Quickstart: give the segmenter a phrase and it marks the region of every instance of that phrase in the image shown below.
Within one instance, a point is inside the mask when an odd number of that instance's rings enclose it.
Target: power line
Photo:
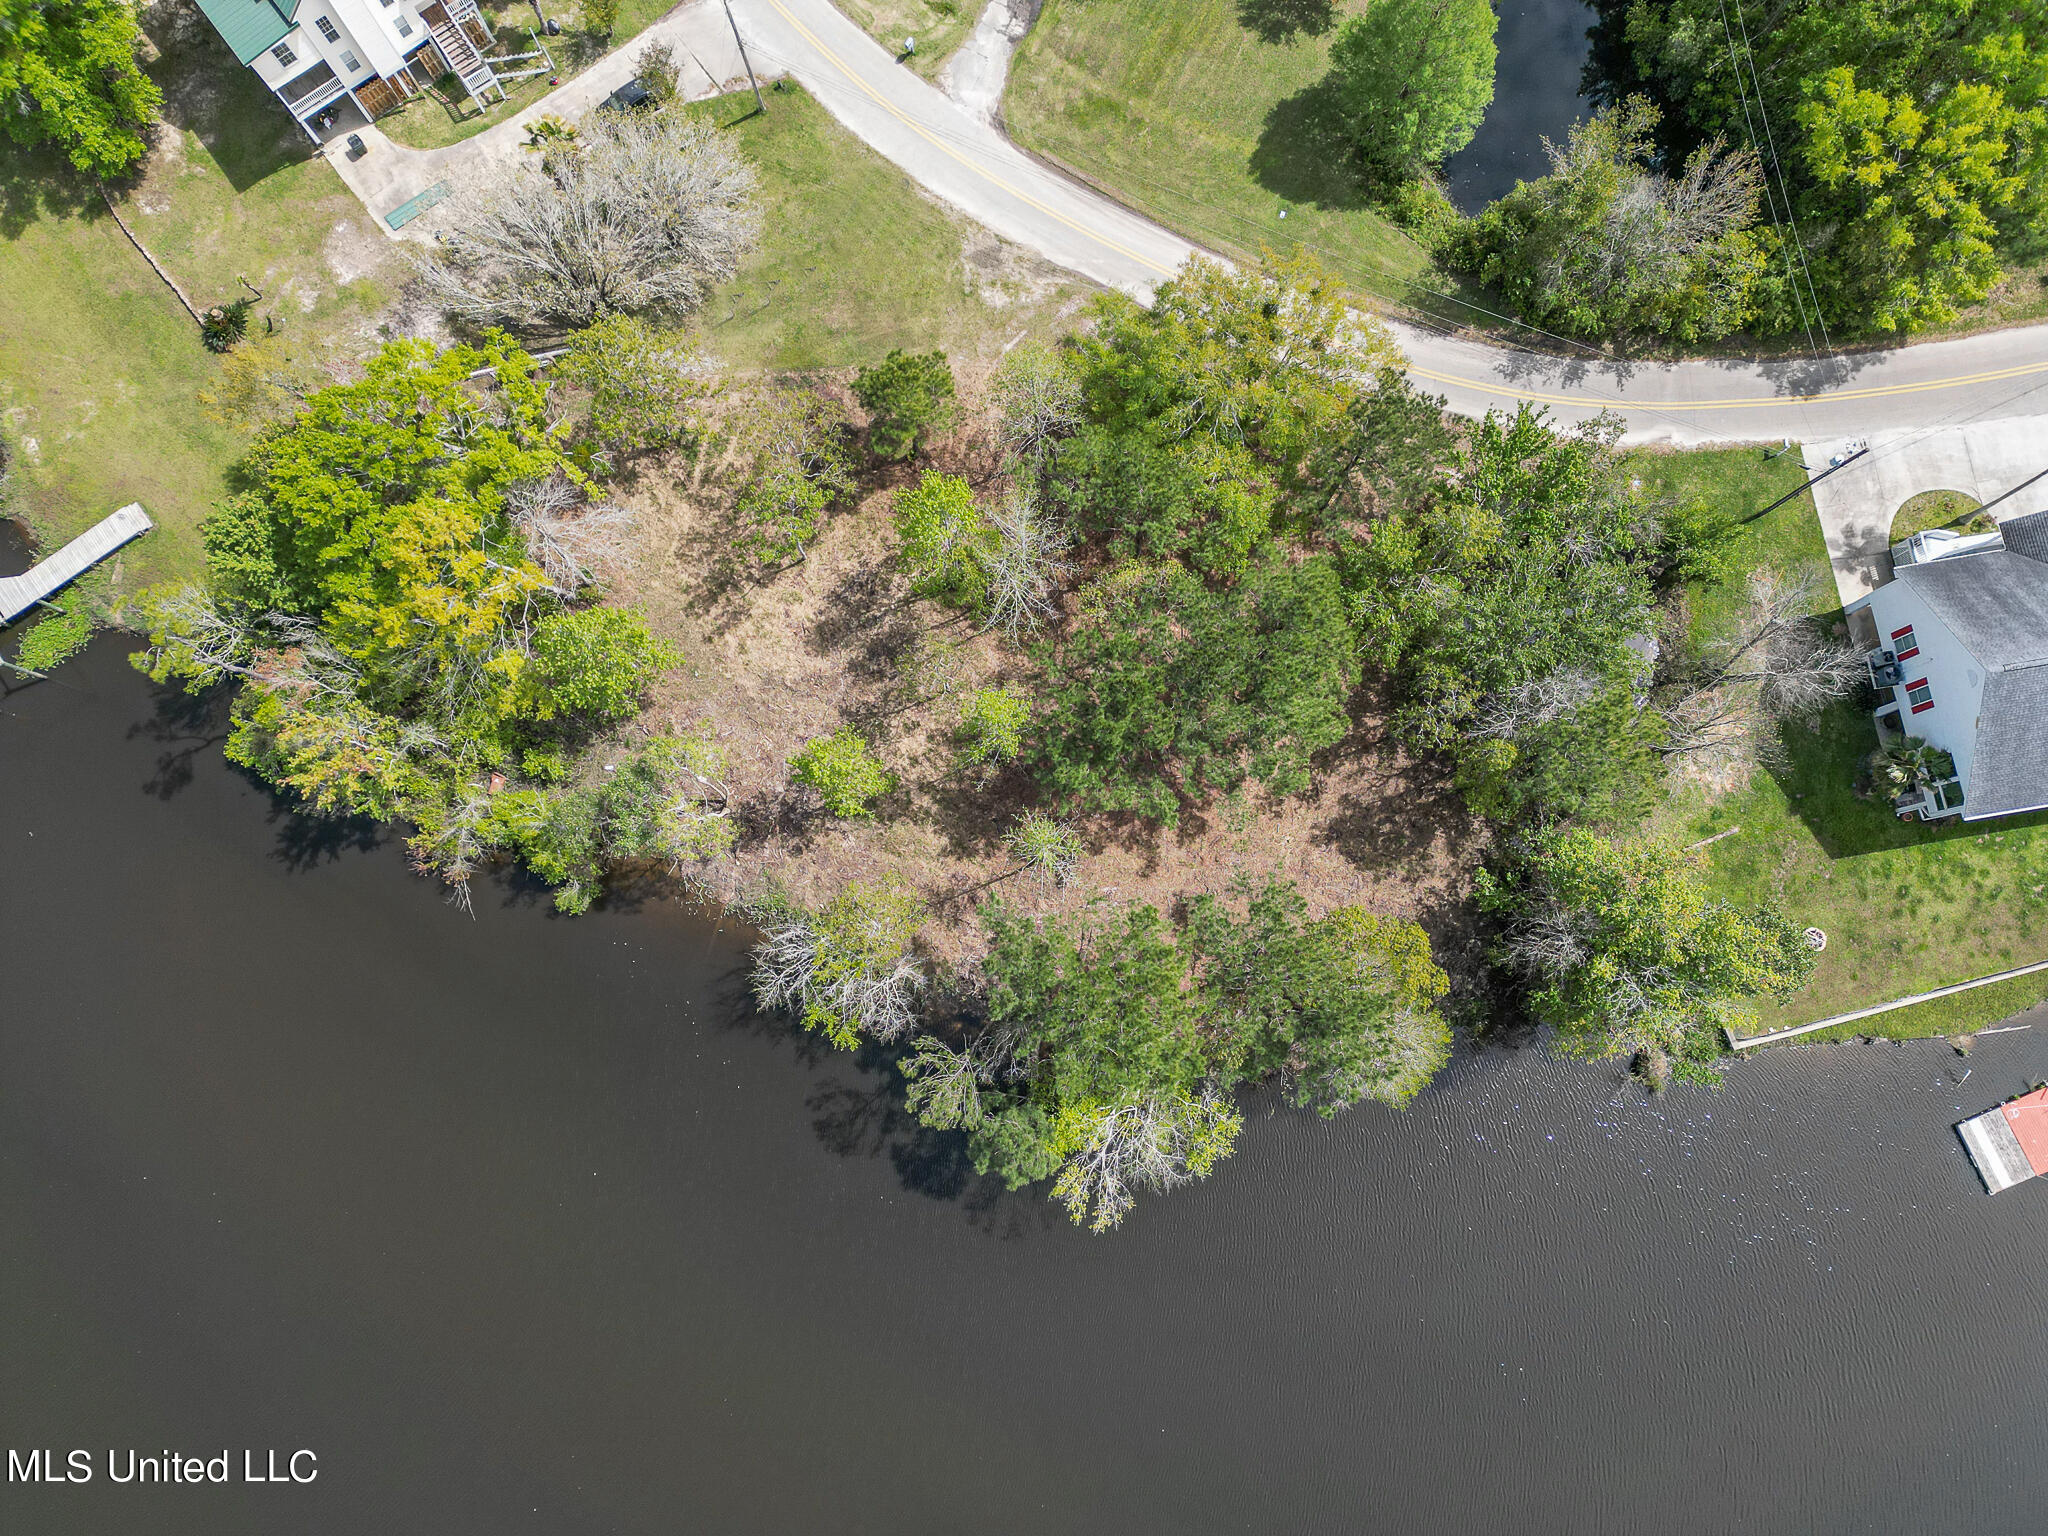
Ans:
[[[1814,285],[1805,248],[1784,176],[1768,112],[1764,89],[1757,69],[1753,47],[1747,29],[1742,0],[1735,0],[1737,22],[1743,34],[1743,46],[1756,96],[1759,115],[1764,123],[1766,140],[1769,146],[1773,173],[1777,179],[1789,226],[1799,251],[1800,265],[1814,309],[1815,321],[1820,327],[1823,341],[1832,356],[1834,350],[1825,322],[1825,316]]]
[[[1736,57],[1732,32],[1728,20],[1726,0],[1718,0],[1729,55],[1752,149],[1761,158],[1755,126],[1749,108],[1749,90],[1743,79],[1741,64]],[[1812,327],[1807,318],[1806,302],[1799,293],[1799,277],[1792,265],[1792,250],[1781,242],[1781,248],[1792,289],[1792,296],[1806,334],[1809,351],[1819,358],[1819,348],[1815,346]],[[1766,206],[1774,226],[1782,223],[1777,214],[1777,204],[1766,181],[1764,189]],[[1785,211],[1789,220],[1789,203]]]

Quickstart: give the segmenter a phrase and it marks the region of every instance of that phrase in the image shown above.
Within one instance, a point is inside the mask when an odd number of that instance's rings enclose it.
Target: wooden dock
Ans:
[[[138,502],[124,506],[19,576],[0,578],[0,625],[9,624],[129,542],[154,528],[153,522]]]

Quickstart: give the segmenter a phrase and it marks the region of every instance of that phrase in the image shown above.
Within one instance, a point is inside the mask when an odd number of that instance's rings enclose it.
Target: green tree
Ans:
[[[739,491],[735,507],[749,531],[749,542],[762,557],[780,560],[801,558],[816,538],[828,508],[852,495],[855,484],[845,440],[845,423],[832,403],[807,390],[771,390],[750,401],[737,436],[752,461],[749,473]]]
[[[559,377],[590,392],[589,432],[604,448],[628,453],[673,447],[686,441],[695,431],[694,416],[710,392],[705,365],[679,338],[663,333],[637,317],[613,313],[572,334],[567,353],[555,364]]]
[[[969,766],[988,771],[1016,760],[1022,750],[1023,734],[1030,717],[1030,704],[1023,695],[1008,687],[976,689],[963,703],[957,739],[962,757]]]
[[[917,486],[898,491],[893,503],[900,558],[918,594],[970,610],[980,610],[988,593],[987,567],[996,546],[996,533],[976,502],[971,486],[964,478],[926,470]]]
[[[1293,886],[1271,878],[1264,887],[1240,886],[1248,907],[1240,920],[1212,895],[1198,896],[1190,906],[1187,933],[1209,1007],[1205,1026],[1213,1051],[1230,1063],[1234,1077],[1280,1077],[1292,1102],[1328,1116],[1366,1097],[1404,1107],[1449,1059],[1450,1034],[1433,1007],[1449,984],[1430,956],[1428,940],[1415,925],[1381,918],[1353,906],[1311,923],[1304,900]]]
[[[1114,915],[1092,912],[1074,925],[1018,917],[997,906],[986,915],[992,948],[987,963],[990,1027],[1016,1035],[1016,1060],[1032,1063],[1032,1076],[1021,1098],[1037,1115],[999,1114],[992,1134],[976,1135],[970,1144],[979,1167],[1014,1177],[1056,1162],[1053,1193],[1074,1220],[1102,1232],[1123,1219],[1140,1188],[1169,1189],[1206,1174],[1230,1151],[1242,1120],[1210,1079],[1193,998],[1183,985],[1187,965],[1171,931],[1152,907],[1136,906]]]
[[[1713,1081],[1723,1030],[1743,1030],[1754,1022],[1753,998],[1787,998],[1810,978],[1816,961],[1799,927],[1772,903],[1745,912],[1709,894],[1700,878],[1698,856],[1654,840],[1615,842],[1576,828],[1548,835],[1525,846],[1506,873],[1481,872],[1480,905],[1504,921],[1503,957],[1529,982],[1531,1007],[1539,1018],[1556,1026],[1564,1050],[1591,1058],[1637,1054],[1652,1082],[1673,1074],[1688,1080]]]
[[[1600,426],[1559,433],[1526,406],[1512,418],[1491,414],[1475,426],[1459,458],[1441,472],[1435,492],[1417,504],[1386,508],[1363,537],[1343,539],[1339,561],[1369,655],[1397,680],[1397,725],[1417,745],[1451,754],[1470,793],[1502,816],[1602,815],[1636,804],[1658,772],[1653,740],[1633,719],[1645,663],[1636,648],[1657,630],[1652,574],[1665,564],[1665,544]]]
[[[2017,167],[2015,135],[2019,114],[2000,92],[1982,83],[1961,82],[1924,108],[1910,96],[1861,87],[1853,68],[1844,65],[1811,82],[1798,114],[1808,170],[1849,217],[1822,257],[1823,275],[1844,302],[1866,311],[1874,327],[1893,331],[1951,320],[1960,306],[1984,300],[2001,275],[1993,211],[2013,206],[2028,188]]]
[[[1251,571],[1239,586],[1215,592],[1181,567],[1127,566],[1108,575],[1085,594],[1082,613],[1062,646],[1045,650],[1049,694],[1030,760],[1046,789],[1086,810],[1133,812],[1168,826],[1177,825],[1181,798],[1197,801],[1253,778],[1278,795],[1306,789],[1311,755],[1343,738],[1347,700],[1358,675],[1356,648],[1335,572],[1327,559],[1316,557],[1294,563],[1271,559]]]
[[[1370,164],[1402,176],[1434,164],[1469,144],[1494,96],[1497,19],[1488,0],[1372,0],[1363,15],[1347,19],[1331,45],[1331,77],[1347,120],[1347,131],[1358,153]]]
[[[117,176],[133,167],[148,151],[143,131],[154,121],[162,99],[160,88],[140,70],[136,56],[140,39],[134,6],[122,0],[68,0],[62,5],[39,0],[0,0],[0,102],[7,103],[0,122],[11,141],[27,148],[48,142],[62,150],[76,169],[101,178]]]
[[[871,815],[871,801],[895,788],[895,778],[880,764],[868,742],[850,727],[806,743],[789,762],[793,780],[817,790],[828,814],[851,818]]]
[[[545,721],[569,715],[594,724],[612,724],[633,716],[655,675],[679,661],[674,648],[653,636],[641,615],[616,608],[602,607],[552,613],[535,626],[530,665],[523,678],[534,717]]]
[[[912,355],[896,348],[879,364],[860,369],[853,384],[852,391],[870,418],[869,441],[875,455],[886,460],[906,460],[920,449],[931,434],[946,431],[953,421],[956,388],[944,351]]]
[[[1632,97],[1572,128],[1564,150],[1546,141],[1551,174],[1522,183],[1465,226],[1447,249],[1447,258],[1499,292],[1526,320],[1566,334],[1600,337],[1641,333],[1692,341],[1717,337],[1739,328],[1751,315],[1751,293],[1765,265],[1765,248],[1754,232],[1762,184],[1761,166],[1753,150],[1727,151],[1719,139],[1697,149],[1675,180],[1651,170],[1658,109],[1643,97]]]

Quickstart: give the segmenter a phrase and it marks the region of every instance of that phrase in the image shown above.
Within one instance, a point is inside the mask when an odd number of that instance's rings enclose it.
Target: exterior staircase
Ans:
[[[481,104],[485,101],[485,93],[495,89],[502,100],[505,92],[490,64],[479,52],[461,22],[477,12],[473,0],[466,4],[456,1],[443,7],[448,19],[431,25],[430,34],[437,47],[468,93]]]

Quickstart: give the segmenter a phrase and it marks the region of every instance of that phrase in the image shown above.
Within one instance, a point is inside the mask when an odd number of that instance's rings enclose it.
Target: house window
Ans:
[[[359,62],[351,52],[344,50],[339,57],[345,69],[352,74],[360,68]]]
[[[1912,713],[1919,713],[1934,706],[1930,684],[1923,678],[1907,683],[1906,688],[1907,699]]]
[[[339,31],[331,20],[324,15],[315,18],[315,24],[322,37],[330,43],[337,43],[339,39]]]
[[[289,67],[296,62],[296,55],[288,45],[281,43],[271,50],[273,56],[281,66]]]
[[[410,36],[412,31],[410,23],[401,15],[395,22],[395,29],[401,37]]]
[[[1903,661],[1917,655],[1919,650],[1912,626],[1908,625],[1892,632],[1892,644],[1897,660]]]

